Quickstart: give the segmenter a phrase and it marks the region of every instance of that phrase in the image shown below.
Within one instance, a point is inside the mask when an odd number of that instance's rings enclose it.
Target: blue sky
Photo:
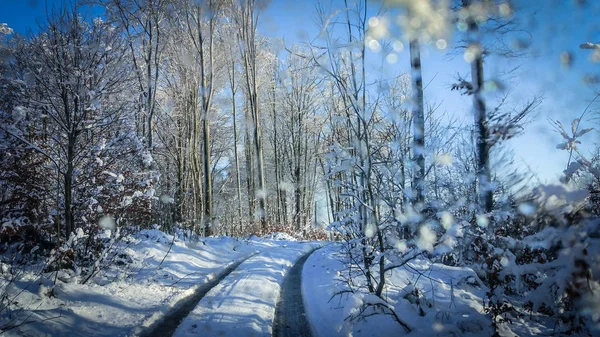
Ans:
[[[30,27],[36,26],[36,22],[44,19],[45,15],[44,2],[37,0],[3,0],[0,4],[0,22],[6,23],[18,33],[25,34]]]
[[[556,145],[563,140],[554,130],[547,119],[560,120],[565,126],[570,126],[571,121],[580,115],[599,89],[600,85],[589,85],[582,83],[585,76],[599,74],[600,64],[591,61],[591,51],[578,48],[582,42],[600,42],[600,1],[587,1],[583,6],[572,0],[515,0],[522,25],[532,36],[531,55],[523,58],[500,61],[488,61],[485,66],[486,78],[500,78],[505,70],[521,64],[510,84],[513,88],[507,106],[518,107],[538,94],[544,97],[524,135],[507,144],[513,148],[517,163],[523,163],[533,170],[542,182],[555,182],[568,161],[568,152],[556,150]],[[425,93],[426,99],[433,103],[441,103],[440,108],[468,122],[472,120],[470,97],[461,96],[456,92],[451,92],[449,88],[457,73],[468,75],[469,67],[460,56],[449,59],[446,54],[430,46],[423,46],[423,71],[424,83],[429,83]],[[318,31],[313,27],[315,1],[275,1],[264,16],[262,27],[271,36],[286,36],[286,44],[296,41],[307,41],[307,35],[313,37]],[[386,65],[381,71],[394,75],[408,71],[408,54],[404,51],[395,67]],[[581,147],[585,155],[600,141],[599,132],[593,132],[583,137]],[[568,67],[561,62],[562,53],[569,53],[572,61]],[[586,120],[586,127],[599,125],[598,121]],[[587,116],[600,117],[598,113]],[[494,106],[491,101],[488,106]]]
[[[556,145],[562,141],[559,135],[553,131],[548,119],[559,120],[568,127],[573,119],[579,116],[599,89],[600,85],[587,85],[582,82],[585,76],[599,74],[600,64],[590,61],[590,51],[578,48],[582,42],[600,42],[600,1],[587,1],[583,6],[572,0],[516,0],[522,27],[532,34],[531,55],[521,59],[496,62],[490,60],[485,66],[486,78],[499,77],[505,70],[518,64],[522,65],[510,85],[515,86],[508,104],[517,108],[536,95],[542,95],[545,99],[533,115],[533,119],[523,136],[507,144],[513,148],[517,163],[524,163],[533,170],[542,182],[555,182],[568,161],[568,153],[556,149]],[[446,54],[430,46],[423,46],[423,73],[424,83],[429,83],[425,93],[426,99],[433,103],[441,103],[440,109],[456,116],[468,122],[472,120],[470,97],[461,96],[456,92],[449,91],[450,84],[454,82],[456,74],[468,75],[469,67],[460,56],[449,59]],[[271,8],[265,13],[263,26],[274,36],[286,35],[286,41],[307,41],[306,35],[313,36],[318,32],[313,26],[315,1],[275,1]],[[395,75],[408,71],[408,54],[404,51],[395,67],[387,66],[380,71]],[[582,139],[582,151],[587,154],[600,140],[599,133],[595,132]],[[568,68],[561,62],[561,54],[567,52],[573,60]],[[600,126],[598,122],[587,120],[585,126]]]
[[[9,26],[18,33],[24,35],[28,34],[29,30],[36,31],[39,23],[43,24],[46,19],[46,10],[51,11],[53,7],[59,7],[61,4],[70,0],[0,0],[0,23],[8,23]],[[101,13],[97,8],[95,12],[92,9],[92,13]]]
[[[600,1],[588,1],[579,6],[575,0],[519,0],[516,4],[521,7],[520,16],[524,26],[533,36],[532,50],[534,55],[522,59],[487,63],[485,69],[487,78],[492,78],[514,64],[522,64],[515,81],[517,85],[511,96],[512,105],[518,106],[534,95],[544,95],[544,101],[537,111],[534,120],[523,137],[510,143],[514,147],[517,161],[522,161],[534,170],[542,181],[554,181],[566,164],[568,155],[554,148],[562,140],[552,129],[547,119],[558,119],[566,125],[570,125],[570,121],[579,115],[600,87],[583,84],[582,78],[587,75],[599,74],[599,63],[590,62],[590,51],[578,49],[581,42],[600,42]],[[467,121],[471,120],[470,109],[470,99],[449,91],[449,86],[454,80],[457,72],[467,76],[468,66],[460,56],[449,60],[443,53],[424,45],[423,62],[424,83],[430,83],[426,90],[426,100],[441,103],[441,109],[457,115]],[[284,37],[287,45],[296,42],[306,42],[318,33],[314,18],[315,0],[301,1],[273,0],[262,16],[259,30],[266,35]],[[36,29],[36,22],[45,19],[45,8],[61,2],[61,0],[0,0],[0,22],[8,23],[17,32],[23,34],[30,28]],[[405,52],[400,55],[398,64],[379,70],[395,76],[408,70],[408,58]],[[588,134],[583,140],[586,150],[590,150],[593,143],[597,143],[600,139],[596,132]],[[567,68],[560,62],[560,55],[565,52],[569,53],[573,61]],[[327,7],[330,0],[323,0]]]

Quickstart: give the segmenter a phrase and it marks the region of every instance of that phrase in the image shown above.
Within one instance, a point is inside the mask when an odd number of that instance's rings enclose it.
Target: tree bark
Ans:
[[[422,73],[421,68],[420,46],[418,38],[412,38],[409,43],[411,64],[411,70],[413,105],[413,160],[416,164],[417,168],[413,176],[413,184],[416,194],[413,198],[413,205],[424,203],[424,188],[425,168],[424,145],[425,125],[423,99]]]
[[[478,202],[480,210],[485,213],[491,212],[493,207],[493,191],[490,186],[491,180],[491,173],[489,163],[489,157],[490,147],[488,139],[489,133],[485,101],[483,97],[484,74],[483,73],[483,57],[479,27],[473,16],[469,15],[467,22],[469,38],[469,48],[474,56],[471,62],[471,71],[473,91],[474,117],[474,121],[477,133],[476,141],[477,157],[478,195],[479,195]],[[468,8],[472,2],[471,0],[463,0],[463,6]]]
[[[248,105],[247,103],[244,110],[246,125],[245,129],[244,146],[244,150],[246,165],[246,181],[248,196],[248,209],[249,221],[254,224],[255,210],[255,186],[254,163],[253,147],[251,141],[250,129],[249,124],[251,120],[248,110]]]
[[[242,217],[241,184],[239,163],[238,146],[237,114],[236,107],[236,102],[235,95],[236,97],[235,80],[235,64],[232,60],[232,69],[230,80],[232,96],[232,105],[233,121],[234,143],[234,156],[235,160],[236,180],[236,184],[238,207],[237,207],[239,227],[241,231],[242,225]]]
[[[281,212],[282,207],[280,179],[279,158],[279,146],[277,130],[278,129],[276,111],[276,82],[275,77],[273,81],[272,92],[272,107],[273,129],[273,133],[274,163],[275,169],[276,191],[276,221],[278,225],[285,225],[282,220],[283,220]]]

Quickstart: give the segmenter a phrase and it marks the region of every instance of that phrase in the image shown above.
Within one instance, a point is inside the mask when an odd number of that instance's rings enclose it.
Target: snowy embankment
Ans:
[[[119,336],[134,335],[144,332],[150,325],[155,325],[183,299],[193,294],[202,284],[214,278],[228,266],[260,251],[266,251],[260,260],[255,260],[253,265],[258,266],[263,262],[270,263],[273,269],[278,264],[286,266],[291,263],[291,256],[284,247],[272,253],[268,250],[282,243],[268,240],[246,241],[229,238],[206,238],[196,244],[179,240],[155,230],[146,230],[129,239],[129,243],[122,253],[127,263],[100,273],[85,285],[80,284],[77,277],[69,277],[69,273],[61,272],[54,287],[53,296],[49,293],[57,273],[53,272],[42,274],[26,273],[17,281],[8,286],[5,293],[18,302],[9,315],[0,316],[0,326],[8,324],[16,327],[4,332],[4,336]],[[288,250],[298,254],[311,246],[299,245]],[[264,277],[275,275],[274,271],[265,266]],[[257,281],[259,285],[268,284],[272,279],[266,280],[261,276]],[[276,294],[277,289],[270,289]]]
[[[402,320],[408,323],[412,330],[409,334],[389,315],[380,314],[369,316],[370,311],[365,311],[362,319],[351,321],[346,318],[350,315],[356,315],[365,303],[376,303],[380,299],[365,293],[355,293],[347,292],[348,288],[341,280],[342,273],[347,272],[340,261],[342,257],[338,252],[342,250],[339,244],[332,244],[313,253],[306,262],[302,276],[302,291],[308,320],[312,327],[313,337],[327,337],[350,336],[356,337],[381,336],[491,336],[490,322],[483,311],[482,303],[485,289],[475,274],[471,269],[446,266],[432,263],[423,259],[415,260],[406,267],[397,269],[389,277],[389,286],[384,295]]]
[[[296,261],[302,256],[320,245],[316,243],[304,243],[276,241],[265,241],[261,244],[267,249],[243,262],[239,267],[216,286],[202,299],[198,305],[179,326],[174,335],[178,337],[189,336],[256,336],[271,336],[275,311],[284,277]]]

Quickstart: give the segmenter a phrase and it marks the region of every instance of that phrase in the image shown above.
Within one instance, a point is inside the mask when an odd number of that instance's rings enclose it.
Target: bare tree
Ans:
[[[282,117],[280,137],[283,161],[287,167],[285,171],[288,181],[294,185],[292,220],[296,230],[303,230],[305,225],[309,223],[311,216],[310,207],[314,202],[315,168],[317,164],[317,151],[320,141],[319,137],[320,129],[317,113],[320,101],[317,92],[321,84],[321,80],[314,67],[310,65],[309,59],[301,49],[297,47],[292,49],[286,60],[287,68],[281,74]]]
[[[256,0],[244,0],[239,2],[239,9],[235,11],[239,32],[238,36],[240,49],[244,64],[248,106],[249,114],[251,118],[256,167],[258,193],[256,193],[259,205],[258,214],[262,229],[266,230],[267,225],[266,202],[266,189],[264,175],[263,148],[262,132],[261,123],[258,94],[257,77],[257,55],[256,30],[259,17],[259,9]]]
[[[242,215],[242,196],[241,189],[240,166],[238,147],[239,136],[238,136],[236,95],[238,89],[236,79],[236,58],[233,50],[233,46],[229,44],[229,58],[230,63],[228,71],[228,75],[231,92],[233,131],[234,154],[236,183],[236,188],[238,205],[237,209],[239,226],[241,230],[243,220]]]
[[[45,144],[37,144],[26,139],[15,132],[9,132],[14,136],[48,158],[55,166],[63,182],[62,190],[65,228],[65,232],[68,237],[75,228],[74,205],[76,199],[75,192],[77,185],[85,181],[84,174],[91,174],[82,170],[86,162],[93,159],[94,147],[104,141],[111,126],[119,122],[127,110],[128,102],[122,95],[128,79],[129,70],[123,60],[125,53],[125,46],[118,32],[111,29],[109,25],[100,21],[86,22],[78,11],[79,5],[75,4],[70,7],[62,7],[49,13],[47,24],[39,28],[43,33],[33,37],[27,47],[22,49],[16,56],[28,79],[30,89],[27,90],[28,108],[44,116],[48,122],[43,131],[46,135],[40,139]]]
[[[169,12],[167,8],[173,0],[151,0],[147,1],[127,0],[95,0],[105,8],[108,18],[119,25],[127,37],[132,59],[139,88],[139,126],[141,126],[140,134],[146,138],[148,150],[152,151],[153,145],[154,116],[156,111],[156,96],[158,88],[161,63],[165,44],[167,40],[163,30],[163,22]]]
[[[200,77],[198,82],[199,86],[199,94],[201,113],[203,145],[202,149],[203,175],[203,204],[204,236],[212,235],[213,208],[212,187],[210,137],[210,120],[209,113],[211,109],[214,90],[214,41],[217,18],[220,10],[219,5],[219,1],[212,0],[202,3],[186,4],[186,11],[185,16],[187,24],[187,31],[197,54],[197,62],[199,63]]]

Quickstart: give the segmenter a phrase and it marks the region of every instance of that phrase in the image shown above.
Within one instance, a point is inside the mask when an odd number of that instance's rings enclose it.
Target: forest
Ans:
[[[492,0],[310,0],[306,39],[278,36],[265,32],[264,17],[275,4],[265,0],[70,0],[45,3],[45,17],[23,35],[0,21],[0,335],[74,335],[54,322],[79,314],[74,294],[101,292],[106,306],[118,288],[145,284],[146,290],[126,295],[145,299],[141,316],[124,316],[122,326],[94,320],[94,335],[193,336],[199,324],[218,314],[199,305],[187,314],[176,332],[153,330],[200,284],[221,275],[212,292],[228,284],[227,262],[257,278],[251,282],[271,282],[286,293],[285,277],[299,263],[306,315],[312,336],[372,336],[380,335],[485,336],[600,336],[600,149],[597,77],[591,73],[582,84],[595,93],[584,97],[584,107],[557,117],[544,114],[546,95],[516,86],[527,75],[518,64],[532,61],[532,34],[520,11],[526,1]],[[561,166],[554,181],[541,181],[537,172],[518,160],[514,147],[540,117],[553,144],[551,153],[538,153]],[[276,328],[285,295],[261,293],[257,298],[274,301],[250,335],[286,336]],[[590,58],[584,61],[591,72],[600,60],[600,44],[573,36],[573,48]],[[440,83],[428,68],[432,55],[441,55],[435,68],[452,75],[452,83]],[[593,15],[594,1],[564,1],[570,8]],[[555,67],[568,69],[574,61],[573,53],[556,54]],[[285,265],[282,275],[255,272],[274,263]],[[227,329],[204,335],[237,335]],[[573,95],[577,88],[554,84]],[[327,268],[326,276],[308,267]],[[145,331],[133,329],[142,321]]]

